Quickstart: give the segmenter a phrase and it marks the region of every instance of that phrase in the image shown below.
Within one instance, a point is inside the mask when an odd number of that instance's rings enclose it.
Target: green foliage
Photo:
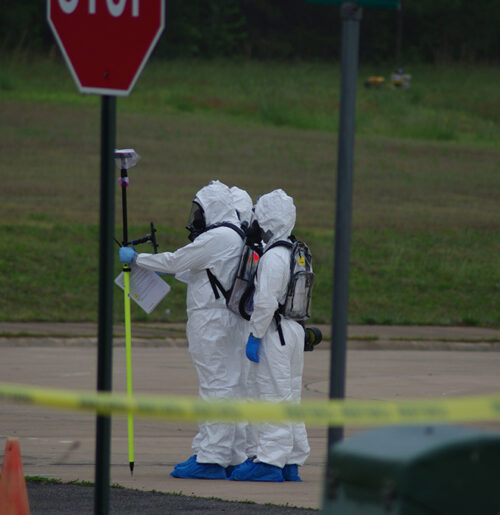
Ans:
[[[131,96],[127,100],[127,109],[151,115],[165,115],[186,114],[268,126],[336,132],[338,128],[338,107],[340,99],[340,72],[339,67],[320,63],[297,62],[292,65],[278,62],[264,63],[249,61],[215,60],[210,61],[182,60],[167,61],[155,60],[149,64]],[[357,134],[421,140],[463,143],[479,143],[497,148],[500,140],[500,102],[494,90],[500,81],[500,71],[497,67],[443,66],[438,67],[417,65],[405,69],[412,76],[410,89],[396,89],[390,85],[391,67],[374,65],[361,67],[359,74],[356,119]],[[68,72],[60,59],[37,58],[26,63],[4,58],[1,62],[0,81],[0,97],[6,100],[33,100],[57,104],[97,106],[98,100],[95,96],[75,94],[75,87]],[[381,89],[367,89],[362,85],[369,75],[381,75],[387,80]]]
[[[494,299],[498,294],[500,274],[491,268],[490,256],[495,252],[498,231],[485,231],[463,229],[419,232],[410,234],[388,231],[379,231],[355,233],[353,247],[351,304],[353,313],[361,313],[359,323],[405,324],[414,323],[436,325],[499,325],[500,318],[494,307]],[[362,305],[369,298],[369,303]]]
[[[500,273],[497,266],[500,260],[494,255],[498,248],[499,230],[487,231],[463,229],[414,232],[400,228],[396,230],[371,230],[361,229],[353,231],[350,269],[349,318],[351,323],[364,324],[403,325],[408,324],[431,325],[461,325],[500,326],[500,317],[495,306],[495,299],[500,289]],[[308,241],[313,253],[316,276],[313,299],[313,314],[316,322],[329,324],[331,315],[333,271],[333,234],[316,231],[308,231],[299,235]]]
[[[498,252],[499,231],[464,230],[422,232],[354,230],[352,241],[349,318],[351,323],[374,324],[472,325],[500,327],[500,319],[495,300],[500,293],[500,278]],[[97,321],[98,254],[97,241],[99,228],[74,225],[57,226],[49,228],[22,225],[0,227],[1,242],[17,241],[16,245],[1,243],[1,267],[10,273],[0,275],[0,292],[2,296],[1,321]],[[296,234],[308,242],[313,253],[316,276],[313,300],[313,323],[329,323],[331,315],[333,256],[333,232],[306,230],[298,226]],[[173,289],[151,315],[147,315],[132,302],[132,316],[135,321],[155,321],[173,322],[185,320],[185,285],[166,277]],[[115,288],[114,317],[117,322],[123,320],[121,289]],[[118,262],[115,267],[115,276],[120,273]],[[162,248],[174,248],[171,244]]]
[[[0,275],[0,294],[2,298],[1,321],[29,320],[38,321],[97,321],[98,313],[96,309],[98,302],[98,248],[99,228],[92,225],[70,224],[55,224],[49,221],[51,217],[40,215],[31,215],[23,224],[9,225],[0,224],[0,268],[10,273]],[[183,319],[185,311],[185,288],[183,284],[177,283],[168,298],[168,304],[165,299],[149,317],[136,305],[132,302],[132,314],[135,320],[170,320],[167,309],[175,313],[176,319]],[[115,291],[114,318],[123,320],[123,302],[120,302],[121,290],[117,287]],[[142,237],[146,232],[144,227],[141,232],[132,226],[131,233]],[[120,264],[115,263],[115,278],[120,272]],[[149,248],[137,249],[149,252]],[[172,282],[172,278],[166,278],[166,282]]]
[[[246,37],[245,26],[245,19],[237,0],[219,0],[215,1],[197,0],[191,0],[188,5],[184,0],[170,0],[167,4],[167,29],[163,40],[159,44],[156,54],[163,57],[208,57],[240,55],[243,53],[243,43]]]
[[[419,59],[425,62],[443,63],[457,61],[475,63],[496,61],[498,56],[494,56],[500,45],[500,33],[493,28],[500,21],[500,10],[498,2],[494,0],[482,0],[474,2],[466,0],[454,0],[443,3],[430,0],[403,0],[404,26],[404,44],[406,52],[416,52]],[[417,49],[411,48],[418,37]],[[479,32],[482,37],[476,37]]]
[[[321,59],[331,61],[339,58],[341,24],[338,5],[319,5],[300,0],[168,0],[166,4],[166,29],[155,51],[155,56],[172,58],[191,57],[244,57],[260,59]],[[495,0],[457,0],[442,2],[431,0],[401,0],[402,11],[364,7],[361,26],[360,60],[364,63],[392,63],[394,67],[419,62],[431,63],[468,62],[498,62],[500,41],[500,3]],[[41,53],[53,49],[55,43],[46,20],[46,2],[39,0],[3,0],[0,16],[0,49],[21,59],[28,53]]]
[[[29,49],[30,51],[46,49],[50,40],[50,35],[46,21],[45,13],[46,7],[46,2],[38,0],[27,0],[20,2],[13,0],[2,0],[2,7],[0,11],[0,50],[7,50],[11,53],[15,54],[16,58],[22,58],[25,51]]]
[[[364,89],[362,79],[374,70],[365,68],[360,71],[355,167],[349,315],[351,323],[406,324],[459,324],[500,327],[500,320],[495,308],[500,286],[499,215],[500,105],[497,100],[498,69],[481,67],[436,68],[420,66],[414,69],[411,89]],[[313,300],[313,322],[329,323],[332,297],[333,243],[339,69],[325,65],[186,60],[151,63],[130,98],[118,100],[117,147],[134,147],[143,158],[130,173],[129,204],[129,233],[133,239],[148,233],[151,219],[158,229],[160,250],[172,250],[187,243],[185,225],[191,200],[198,189],[213,178],[247,189],[253,198],[280,186],[293,196],[298,210],[296,235],[310,244],[316,275]],[[7,60],[0,68],[9,87],[0,89],[0,150],[2,157],[2,186],[0,192],[0,320],[97,321],[99,191],[99,98],[76,93],[71,78],[60,62],[40,60],[24,64]],[[166,277],[173,290],[151,316],[132,304],[133,320],[185,321],[185,285]],[[123,320],[121,290],[115,288],[114,320]],[[116,192],[116,234],[121,234],[120,191]]]

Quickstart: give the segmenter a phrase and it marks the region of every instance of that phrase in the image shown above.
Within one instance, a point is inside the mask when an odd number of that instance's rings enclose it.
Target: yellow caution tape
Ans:
[[[287,402],[279,403],[238,400],[223,400],[205,401],[198,398],[179,396],[128,395],[119,393],[59,390],[14,384],[0,383],[0,399],[19,403],[44,406],[69,410],[80,410],[96,412],[102,415],[121,414],[130,414],[145,418],[161,418],[178,421],[214,420],[228,422],[242,421],[263,422],[303,421],[311,425],[322,426],[328,425],[332,426],[351,425],[358,426],[437,422],[459,422],[500,421],[500,394],[444,399],[386,401],[340,400],[303,400],[301,404]]]

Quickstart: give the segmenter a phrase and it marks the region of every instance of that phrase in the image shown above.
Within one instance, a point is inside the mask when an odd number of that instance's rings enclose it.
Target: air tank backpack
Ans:
[[[249,321],[253,308],[254,279],[258,264],[259,259],[259,255],[254,249],[245,244],[236,275],[227,301],[227,305],[230,310],[242,316],[245,319]]]
[[[266,249],[266,252],[272,248],[279,246],[284,246],[291,249],[290,256],[290,277],[284,304],[280,304],[278,311],[281,315],[287,318],[299,321],[304,321],[310,318],[310,312],[314,275],[312,267],[312,257],[309,248],[304,242],[296,240],[292,234],[289,241],[281,240],[274,243]]]
[[[281,316],[298,321],[304,321],[310,317],[310,311],[314,274],[312,268],[312,257],[308,247],[304,242],[299,241],[292,235],[288,241],[282,240],[276,242],[267,248],[265,252],[277,246],[284,246],[290,249],[290,276],[285,301],[275,313],[275,317],[282,344],[284,344],[280,322]],[[249,244],[245,239],[245,243],[235,277],[229,290],[225,290],[215,276],[207,269],[207,273],[216,298],[220,298],[219,291],[223,294],[228,308],[248,321],[253,311],[254,280],[259,260],[259,253],[254,245]]]
[[[266,249],[266,252],[272,248],[278,246],[284,246],[291,249],[290,256],[290,276],[285,301],[284,303],[280,305],[274,316],[280,339],[281,345],[285,345],[285,341],[281,325],[281,318],[283,317],[301,322],[310,318],[310,313],[312,293],[312,288],[314,280],[314,275],[312,267],[312,257],[308,247],[304,242],[299,241],[291,234],[289,241],[281,240],[274,243]]]
[[[243,248],[238,267],[230,289],[226,291],[219,281],[211,271],[207,270],[207,274],[209,278],[216,299],[220,298],[219,290],[225,298],[228,309],[241,316],[245,319],[249,321],[253,308],[254,279],[259,259],[259,254],[255,245],[251,245],[245,238],[245,244]],[[234,225],[225,223],[217,226],[223,225],[235,229],[237,229]],[[242,235],[242,231],[238,229],[238,234]]]

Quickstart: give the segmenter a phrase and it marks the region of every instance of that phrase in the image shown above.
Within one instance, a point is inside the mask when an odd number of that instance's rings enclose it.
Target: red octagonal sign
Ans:
[[[68,66],[80,92],[101,94],[126,96],[131,92],[137,80],[164,28],[164,0],[47,0],[47,18]]]

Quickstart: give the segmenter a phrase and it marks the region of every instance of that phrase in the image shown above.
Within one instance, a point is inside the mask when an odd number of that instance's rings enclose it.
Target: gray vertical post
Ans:
[[[115,198],[114,158],[116,129],[116,96],[102,96],[101,107],[101,156],[100,199],[99,275],[98,336],[97,391],[112,391],[112,341],[113,319],[114,232]],[[109,509],[110,460],[111,442],[111,416],[97,415],[96,430],[95,509],[95,514],[107,514]]]
[[[338,149],[335,239],[333,308],[331,333],[332,337],[330,372],[330,399],[341,399],[345,397],[346,343],[347,335],[350,245],[352,202],[353,168],[356,94],[359,44],[359,28],[363,10],[354,2],[343,2],[340,9],[342,23],[341,62],[341,90]],[[343,427],[328,427],[328,448],[330,452],[332,445],[343,438]]]

